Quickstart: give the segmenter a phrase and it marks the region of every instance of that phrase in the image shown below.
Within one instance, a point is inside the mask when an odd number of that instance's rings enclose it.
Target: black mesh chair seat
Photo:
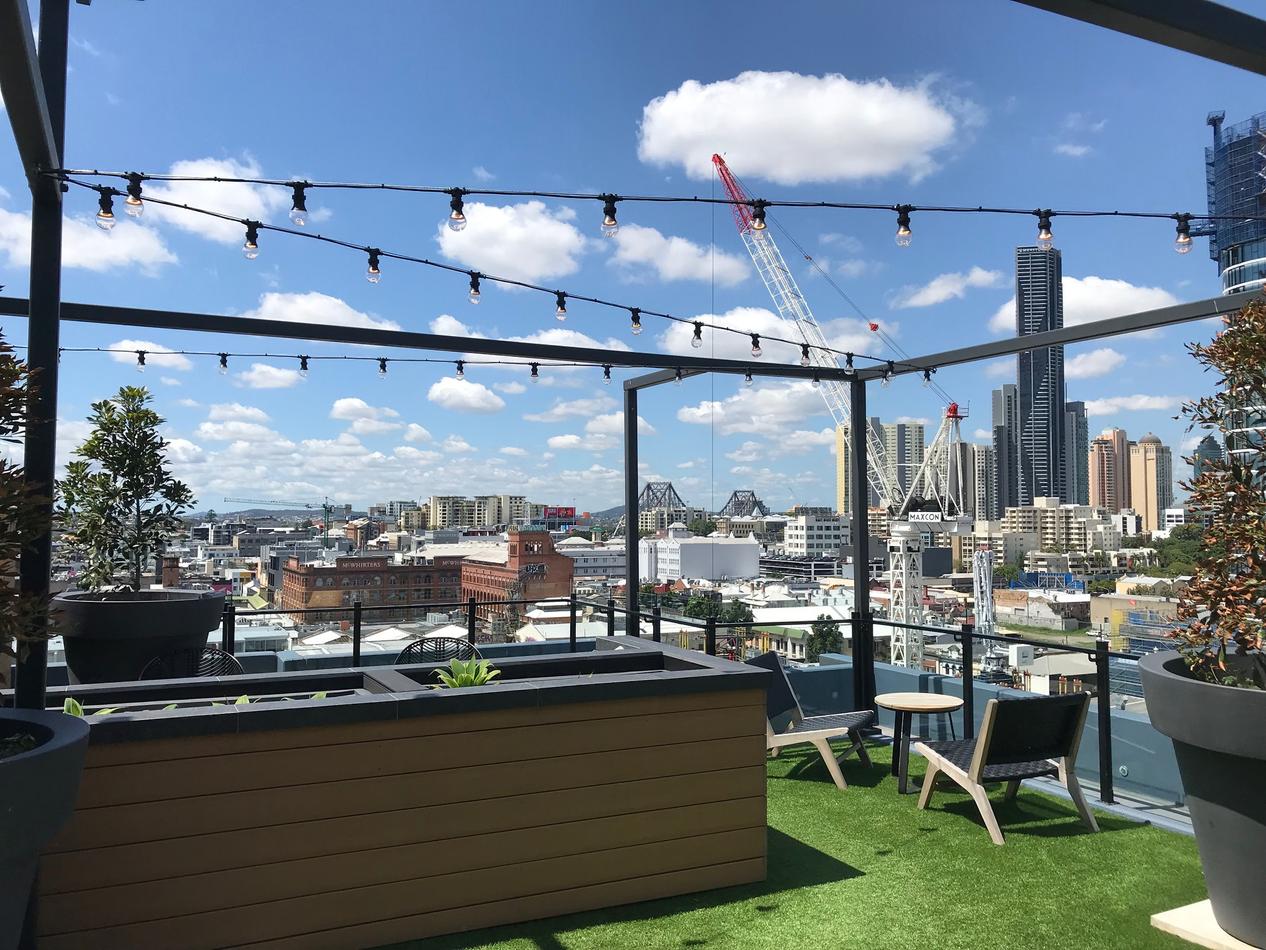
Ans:
[[[453,659],[466,660],[483,658],[477,646],[468,640],[450,637],[434,637],[414,640],[396,658],[396,664],[411,664],[441,662],[447,662]]]
[[[875,716],[874,712],[870,710],[824,715],[805,718],[780,734],[784,735],[819,731],[823,730],[834,729],[842,731],[860,729],[870,726],[874,722]]]
[[[244,669],[235,656],[217,647],[209,645],[201,649],[175,651],[154,658],[143,667],[139,680],[147,680],[244,675]]]
[[[1018,780],[1046,776],[1058,776],[1058,768],[1049,760],[1035,760],[1004,763],[986,763],[981,773],[981,780],[987,783]],[[952,764],[966,771],[970,768],[976,747],[976,739],[952,741],[930,741],[922,743],[925,748],[940,755]]]

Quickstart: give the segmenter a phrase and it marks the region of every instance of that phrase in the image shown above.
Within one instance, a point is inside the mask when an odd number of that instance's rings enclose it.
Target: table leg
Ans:
[[[900,710],[896,710],[894,714],[895,717],[891,767],[891,774],[897,777],[899,773],[900,747],[901,737],[903,733],[903,724],[906,714]]]
[[[951,733],[952,740],[956,740],[956,734],[953,719],[953,712],[948,712],[947,716]]]
[[[900,747],[899,751],[900,759],[898,786],[899,794],[906,794],[908,785],[908,764],[912,725],[912,713],[906,713],[904,720],[904,729],[900,738]]]

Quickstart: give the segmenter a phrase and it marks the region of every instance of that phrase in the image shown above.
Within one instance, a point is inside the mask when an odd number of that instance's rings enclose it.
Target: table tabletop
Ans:
[[[961,708],[964,702],[962,698],[948,695],[914,692],[895,692],[880,694],[875,697],[875,704],[896,711],[918,713],[949,712]]]

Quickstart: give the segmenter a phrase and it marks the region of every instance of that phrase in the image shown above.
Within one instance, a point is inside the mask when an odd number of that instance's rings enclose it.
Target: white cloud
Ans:
[[[993,437],[992,431],[982,428],[976,428],[973,433],[973,437],[979,440],[991,441]]]
[[[1077,354],[1066,360],[1065,367],[1065,378],[1070,379],[1085,379],[1107,375],[1125,363],[1126,357],[1115,349],[1105,347]]]
[[[500,207],[471,201],[465,204],[467,228],[453,232],[443,221],[438,227],[436,240],[445,256],[470,268],[503,277],[532,282],[569,275],[579,269],[578,258],[586,248],[585,238],[571,222],[576,213],[570,208],[551,209],[538,200]]]
[[[205,458],[205,453],[201,446],[189,440],[181,438],[168,439],[167,450],[168,457],[173,463],[187,465],[201,463]]]
[[[1115,396],[1085,401],[1087,416],[1109,415],[1129,411],[1171,411],[1177,409],[1186,399],[1181,396],[1164,396],[1137,394],[1125,396]]]
[[[455,435],[450,435],[444,439],[440,446],[445,453],[452,454],[470,454],[478,450],[462,437]]]
[[[429,430],[422,426],[416,423],[410,423],[407,427],[404,437],[405,441],[413,443],[421,442],[426,443],[433,441],[433,437]]]
[[[276,214],[288,208],[291,197],[286,189],[242,183],[184,181],[180,182],[145,182],[143,194],[178,203],[220,212],[235,218],[267,222]],[[160,221],[220,243],[239,245],[244,241],[244,228],[235,221],[225,221],[179,209],[150,203],[145,206],[145,218]],[[175,162],[167,173],[178,176],[239,178],[262,178],[261,167],[252,159],[242,160],[205,158]]]
[[[335,400],[331,407],[329,418],[339,420],[376,420],[394,418],[398,418],[399,414],[396,410],[386,407],[375,407],[358,397],[343,397]]]
[[[893,309],[924,307],[939,304],[951,299],[961,299],[969,288],[986,288],[999,286],[1004,278],[1000,271],[987,270],[974,265],[967,273],[955,272],[940,274],[922,286],[906,286],[900,289],[888,305]]]
[[[586,423],[585,431],[592,435],[622,435],[624,430],[624,415],[622,411],[596,416]],[[644,418],[638,415],[638,431],[640,435],[653,435],[657,431]]]
[[[269,364],[257,363],[252,363],[248,370],[235,374],[235,378],[245,387],[255,389],[270,389],[289,388],[299,383],[302,378],[298,370],[275,367]]]
[[[109,357],[115,362],[131,365],[137,365],[137,351],[146,351],[146,367],[160,367],[183,371],[192,370],[192,363],[186,356],[172,352],[169,348],[150,341],[135,339],[123,339],[110,344],[108,348],[112,350],[122,350],[127,352],[112,352]]]
[[[398,446],[392,451],[395,457],[405,461],[427,464],[434,463],[442,458],[441,453],[431,450],[421,450],[411,446]]]
[[[1054,145],[1054,152],[1067,157],[1079,158],[1083,157],[1091,152],[1092,148],[1087,145],[1062,142]]]
[[[182,398],[178,400],[178,405],[187,408],[197,408],[201,407],[201,403],[191,398]]]
[[[292,293],[269,292],[262,295],[258,307],[242,314],[245,318],[356,327],[389,330],[400,330],[401,326],[393,321],[380,319],[355,309],[339,298],[318,292]]]
[[[63,267],[99,272],[134,266],[147,276],[156,275],[163,265],[175,263],[179,259],[165,244],[157,232],[128,220],[119,220],[111,233],[104,232],[88,220],[76,217],[66,217],[63,222]],[[28,214],[0,209],[0,251],[11,268],[29,267],[31,220]]]
[[[664,281],[693,280],[707,281],[714,279],[720,286],[732,286],[741,282],[749,275],[748,263],[740,257],[712,247],[704,247],[679,236],[666,236],[656,229],[635,224],[626,224],[621,226],[614,240],[615,249],[609,263],[621,269],[630,277],[638,277],[650,273]]]
[[[502,393],[509,395],[517,395],[525,392],[526,388],[522,383],[511,381],[509,382],[495,383],[492,388]]]
[[[481,165],[477,165],[472,168],[472,174],[477,181],[484,182],[488,182],[494,180],[497,176]]]
[[[930,420],[926,417],[914,417],[906,415],[900,415],[895,420],[896,424],[919,425],[926,427],[930,424]]]
[[[505,455],[515,457],[526,457],[529,453],[523,448],[511,446],[505,446],[500,449],[498,453]]]
[[[428,400],[450,411],[485,414],[498,412],[505,407],[505,401],[483,385],[466,380],[460,380],[446,376],[434,383],[428,391]]]
[[[758,307],[738,307],[719,315],[701,314],[689,319],[701,321],[708,325],[729,327],[742,332],[738,333],[703,328],[704,346],[698,350],[691,346],[694,330],[692,323],[672,323],[659,334],[656,342],[660,351],[689,356],[714,356],[719,359],[752,360],[750,333],[757,333],[762,339],[762,361],[777,363],[798,363],[801,356],[801,347],[794,344],[776,342],[768,337],[795,339],[796,330],[771,310]],[[821,327],[829,345],[842,352],[867,352],[875,347],[875,338],[864,321],[851,319],[836,319],[823,322]],[[884,323],[884,330],[894,336],[899,332],[899,324]]]
[[[598,413],[615,405],[615,399],[605,396],[565,401],[556,401],[550,409],[540,413],[525,414],[523,418],[528,421],[549,423],[556,422],[572,417],[591,417]]]
[[[937,169],[937,155],[962,137],[963,131],[979,121],[979,109],[973,103],[937,95],[929,81],[902,87],[883,79],[858,82],[838,74],[812,76],[789,72],[747,71],[734,78],[711,83],[689,80],[645,106],[639,136],[639,158],[657,165],[682,165],[688,177],[703,180],[713,177],[712,153],[720,152],[736,175],[758,177],[786,185],[826,181],[855,181],[897,174],[917,180]]]
[[[1169,306],[1180,302],[1172,293],[1160,287],[1138,286],[1123,280],[1090,275],[1083,278],[1064,276],[1062,282],[1065,326],[1079,325],[1112,317]],[[996,310],[989,322],[989,328],[996,333],[1015,332],[1015,300],[1014,296]]]
[[[582,447],[584,441],[579,435],[573,434],[567,434],[550,437],[547,441],[548,446],[552,449],[563,450],[578,449]]]
[[[814,448],[824,447],[835,448],[835,429],[829,427],[819,430],[795,430],[789,433],[779,446],[779,452],[786,454],[803,454]]]
[[[682,406],[676,414],[680,422],[704,425],[715,425],[720,434],[752,433],[775,437],[784,435],[789,429],[827,411],[820,392],[808,382],[794,382],[743,388],[736,394],[723,400],[702,402],[695,406]]]
[[[253,443],[272,443],[284,441],[279,433],[257,422],[230,419],[222,422],[207,421],[200,424],[196,433],[202,438],[208,440]]]
[[[264,423],[269,421],[269,415],[260,408],[235,402],[214,404],[209,409],[208,418],[213,421],[220,421],[237,420]]]
[[[745,463],[757,461],[768,454],[768,450],[758,442],[748,440],[742,443],[739,448],[732,452],[726,454],[726,458],[738,462]]]
[[[987,362],[984,368],[984,375],[989,378],[998,379],[1010,378],[1014,380],[1017,368],[1015,357],[994,360]]]
[[[379,419],[362,418],[354,420],[347,431],[357,435],[372,435],[395,431],[403,428],[403,424]]]
[[[161,376],[159,381],[164,385],[174,387],[178,387],[183,385],[182,381],[173,377]]]
[[[599,351],[606,350],[629,351],[630,347],[622,340],[612,337],[601,341],[580,331],[560,326],[556,326],[527,335],[505,337],[508,341],[538,344],[577,347]],[[430,323],[431,332],[453,336],[479,338],[484,336],[451,315],[442,315]],[[516,394],[526,391],[522,383],[508,382],[493,385],[499,390],[508,394]],[[543,373],[533,385],[543,386],[562,385],[555,376]],[[526,369],[528,360],[510,360],[497,366],[481,367],[492,369],[509,367]],[[560,367],[555,367],[551,372],[557,374],[591,371],[587,368]],[[540,360],[541,367],[551,366],[550,360]]]

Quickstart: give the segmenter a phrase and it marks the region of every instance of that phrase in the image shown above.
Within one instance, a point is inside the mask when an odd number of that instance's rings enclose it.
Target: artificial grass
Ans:
[[[922,950],[984,950],[988,948],[1067,947],[1079,950],[1187,946],[1149,926],[1151,914],[1205,898],[1206,892],[1193,839],[1097,812],[1101,833],[1092,834],[1079,822],[1071,803],[1023,789],[1014,803],[1002,803],[1000,791],[991,796],[1008,843],[994,847],[969,797],[943,779],[928,810],[916,811],[916,795],[897,796],[887,747],[872,749],[874,765],[867,771],[852,757],[844,767],[849,791],[836,790],[815,750],[791,748],[769,762],[769,875],[765,882],[433,939],[399,946],[472,950],[608,950],[612,948],[815,948],[918,948]],[[924,760],[911,755],[911,772],[921,776]]]

